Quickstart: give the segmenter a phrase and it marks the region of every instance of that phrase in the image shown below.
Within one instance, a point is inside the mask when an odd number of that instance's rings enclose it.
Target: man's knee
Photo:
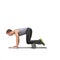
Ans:
[[[30,44],[30,41],[27,41],[27,44]]]

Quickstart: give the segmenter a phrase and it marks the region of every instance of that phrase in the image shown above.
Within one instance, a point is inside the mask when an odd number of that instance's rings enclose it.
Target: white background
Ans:
[[[41,60],[60,60],[59,56],[60,58],[60,1],[58,0],[0,0],[0,60],[38,60],[36,59]],[[13,29],[13,30],[17,28],[21,28],[22,27],[31,27],[33,30],[33,34],[32,39],[37,39],[42,38],[46,44],[47,48],[48,49],[10,49],[7,47],[14,46],[15,44],[15,36],[10,37],[7,35],[6,34],[6,30],[9,28]],[[25,36],[21,36],[20,39],[20,45],[18,46],[31,46],[27,44],[26,45],[26,41]]]

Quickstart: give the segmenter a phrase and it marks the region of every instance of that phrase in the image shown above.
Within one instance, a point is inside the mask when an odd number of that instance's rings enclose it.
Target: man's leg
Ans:
[[[30,42],[32,35],[32,29],[31,28],[27,28],[26,35],[26,41],[28,44],[32,44]]]
[[[42,41],[40,40],[31,40],[32,34],[32,29],[31,28],[27,28],[26,35],[26,42],[29,44],[34,44],[32,43],[38,44],[42,44]]]

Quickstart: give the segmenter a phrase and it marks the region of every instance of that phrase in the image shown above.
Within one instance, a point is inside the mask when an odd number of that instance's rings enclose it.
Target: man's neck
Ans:
[[[15,34],[15,31],[11,32],[14,34]]]

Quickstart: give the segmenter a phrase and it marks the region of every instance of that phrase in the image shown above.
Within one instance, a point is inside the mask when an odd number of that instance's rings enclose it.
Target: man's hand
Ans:
[[[13,48],[18,48],[18,46],[13,46]]]

